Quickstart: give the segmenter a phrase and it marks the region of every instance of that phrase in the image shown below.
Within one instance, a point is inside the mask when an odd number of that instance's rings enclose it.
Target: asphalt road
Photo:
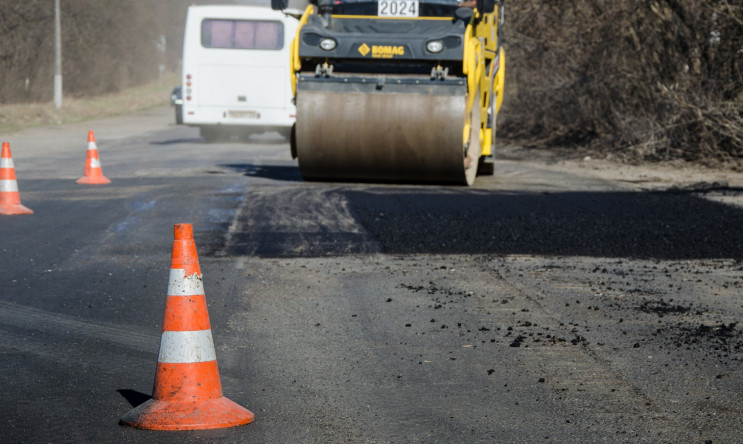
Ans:
[[[0,421],[4,442],[244,442],[267,443],[739,442],[743,409],[741,304],[743,244],[743,208],[712,197],[741,195],[741,189],[724,185],[649,190],[521,160],[501,160],[495,177],[480,177],[473,188],[405,185],[303,182],[282,138],[267,134],[248,143],[204,144],[196,130],[172,124],[172,109],[165,108],[95,122],[32,129],[0,137],[11,144],[22,202],[36,214],[0,217]],[[175,223],[193,223],[225,396],[255,412],[254,424],[229,429],[189,432],[152,432],[118,426],[118,418],[151,395],[158,349]],[[95,130],[104,173],[113,183],[101,187],[74,183],[83,173],[87,130]]]

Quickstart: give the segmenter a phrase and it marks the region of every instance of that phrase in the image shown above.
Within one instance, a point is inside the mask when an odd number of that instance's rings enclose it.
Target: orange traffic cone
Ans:
[[[18,189],[12,156],[11,157],[10,146],[8,142],[2,142],[2,153],[0,159],[0,214],[12,215],[21,214],[31,214],[34,212],[21,204]]]
[[[152,399],[131,410],[120,419],[120,424],[142,429],[163,430],[188,430],[222,428],[247,424],[254,420],[254,414],[223,396],[200,269],[191,224],[176,224],[175,230],[168,290]]]
[[[89,131],[88,137],[87,154],[85,169],[85,175],[81,178],[77,180],[77,183],[84,184],[109,184],[111,181],[103,175],[100,161],[93,131]]]

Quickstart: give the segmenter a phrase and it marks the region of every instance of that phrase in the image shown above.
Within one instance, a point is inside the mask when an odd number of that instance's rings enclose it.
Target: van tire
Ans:
[[[175,118],[176,124],[183,124],[183,112],[182,105],[175,105]]]
[[[202,127],[200,130],[200,134],[203,139],[208,143],[214,143],[220,141],[220,132],[215,128]]]

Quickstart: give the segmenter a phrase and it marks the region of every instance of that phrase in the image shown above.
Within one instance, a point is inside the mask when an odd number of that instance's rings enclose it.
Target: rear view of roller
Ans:
[[[471,185],[478,174],[492,174],[495,121],[502,98],[505,67],[504,53],[500,41],[503,13],[503,0],[478,0],[476,8],[458,8],[452,0],[313,0],[302,16],[291,49],[292,84],[297,108],[297,119],[291,144],[292,156],[297,158],[302,176],[308,180],[378,181],[460,184]],[[286,8],[286,0],[271,0],[273,9]]]

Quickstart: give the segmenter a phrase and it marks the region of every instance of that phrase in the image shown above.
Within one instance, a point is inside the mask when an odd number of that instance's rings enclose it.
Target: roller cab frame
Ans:
[[[297,158],[304,179],[381,181],[472,184],[477,173],[492,174],[496,116],[501,104],[505,69],[505,57],[499,36],[503,21],[503,0],[478,0],[476,8],[457,7],[454,0],[314,0],[302,14],[291,48],[291,83],[297,109],[297,119],[291,142],[292,156]],[[286,9],[288,0],[272,0],[273,9]]]

